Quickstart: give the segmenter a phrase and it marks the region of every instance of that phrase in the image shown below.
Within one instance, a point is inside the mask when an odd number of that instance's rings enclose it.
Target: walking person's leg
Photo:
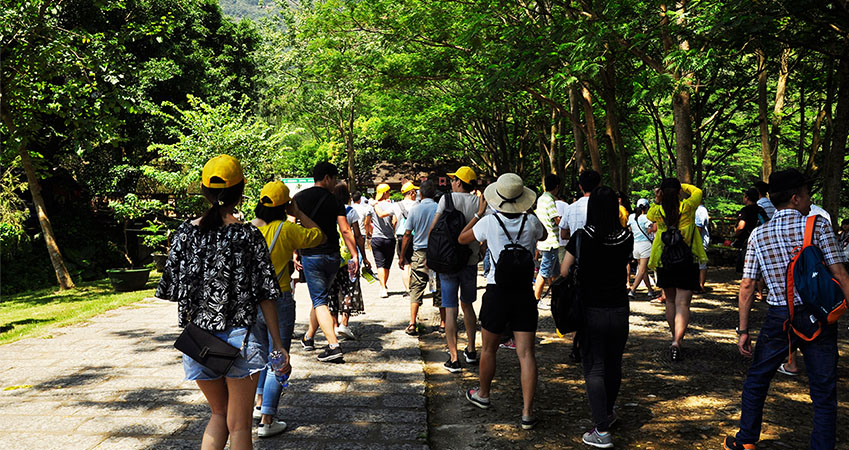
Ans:
[[[313,305],[310,317],[310,328],[318,328],[322,330],[331,349],[338,347],[338,342],[333,325],[333,321],[327,304],[329,299],[331,284],[339,268],[339,259],[330,255],[311,255],[302,257],[303,264],[306,277],[307,285]]]
[[[416,334],[417,315],[420,307],[423,302],[423,298],[428,282],[428,277],[427,268],[424,263],[427,253],[423,250],[416,250],[413,254],[410,266],[411,270],[410,287],[409,285],[410,297],[410,320],[406,331],[409,334]]]
[[[467,343],[467,348],[470,353],[474,355],[473,361],[466,362],[477,362],[476,350],[477,318],[474,308],[474,304],[477,296],[477,283],[476,275],[478,266],[467,266],[462,269],[460,273],[460,293],[461,305],[464,316],[464,324],[466,329]]]
[[[446,310],[445,327],[445,338],[449,353],[449,365],[457,362],[457,366],[459,366],[457,347],[457,322],[459,303],[459,294],[460,284],[458,274],[439,274],[442,291],[442,300]],[[449,369],[451,371],[459,371],[459,367]]]
[[[813,427],[810,442],[810,449],[817,450],[834,449],[836,444],[837,396],[837,371],[838,359],[837,336],[837,324],[832,324],[823,328],[822,334],[816,339],[810,342],[799,341],[803,354],[808,374],[810,389],[810,395],[813,405]]]
[[[538,369],[535,354],[535,332],[519,331],[514,331],[514,339],[516,347],[516,352],[520,363],[523,400],[523,406],[522,413],[523,419],[533,417],[533,404],[538,376]]]
[[[227,423],[228,395],[227,385],[223,377],[215,380],[197,380],[196,383],[205,397],[211,409],[211,416],[205,429],[203,435],[201,445],[201,450],[219,450],[224,449],[228,439],[229,433]]]
[[[693,292],[692,290],[682,289],[676,289],[674,300],[675,307],[674,320],[673,339],[672,346],[680,347],[686,332],[690,319],[690,303],[692,298]],[[669,298],[666,303],[669,304]]]
[[[605,350],[605,388],[607,396],[607,414],[609,418],[613,413],[613,409],[620,390],[622,377],[622,363],[623,355],[629,332],[629,311],[627,307],[621,308],[612,308],[609,312],[609,328],[607,344]]]
[[[272,368],[270,368],[263,372],[259,383],[263,383],[262,388],[263,395],[261,402],[261,418],[260,423],[264,425],[268,425],[273,423],[276,415],[282,389],[281,385],[276,378]],[[284,292],[277,301],[278,325],[281,339],[284,349],[288,352],[290,351],[295,321],[295,303],[291,292]],[[285,422],[280,422],[282,427],[265,434],[263,437],[272,435],[284,431],[286,426]],[[269,353],[272,349],[271,338],[269,334]]]
[[[478,392],[479,397],[488,399],[490,396],[491,384],[495,374],[496,364],[496,354],[499,342],[499,334],[493,333],[484,328],[481,332],[482,336],[482,345],[481,349],[479,375],[480,386]]]
[[[586,319],[585,324],[580,333],[580,349],[585,381],[585,386],[595,429],[600,432],[607,432],[609,428],[608,403],[608,395],[606,383],[605,350],[608,345],[607,315],[605,310],[598,308],[588,308],[585,314]]]
[[[241,378],[225,378],[228,397],[226,422],[230,437],[230,450],[246,450],[252,448],[252,422],[253,394],[257,388],[258,375]]]

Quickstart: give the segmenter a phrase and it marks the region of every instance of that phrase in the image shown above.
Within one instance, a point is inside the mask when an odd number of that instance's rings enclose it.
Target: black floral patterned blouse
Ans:
[[[187,314],[195,325],[210,331],[221,331],[231,327],[251,326],[256,320],[258,302],[269,299],[276,300],[280,294],[265,238],[254,225],[237,223],[224,226],[204,233],[188,220],[179,226],[172,239],[172,245],[161,280],[156,291],[156,297],[178,302],[179,326],[183,327],[188,323]]]

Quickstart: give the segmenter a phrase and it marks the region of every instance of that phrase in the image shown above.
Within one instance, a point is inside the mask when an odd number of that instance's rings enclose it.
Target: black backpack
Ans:
[[[495,264],[495,278],[496,284],[503,288],[521,288],[530,287],[533,281],[534,269],[533,253],[518,243],[527,219],[527,214],[522,214],[522,221],[515,240],[512,239],[508,231],[500,218],[497,212],[494,216],[498,222],[506,236],[509,242],[501,251]]]
[[[467,263],[472,251],[468,246],[459,244],[458,237],[467,222],[463,213],[454,207],[452,194],[448,193],[445,197],[445,208],[430,232],[428,239],[428,246],[426,252],[427,267],[438,273],[452,274],[460,271]]]
[[[688,264],[693,262],[693,257],[691,249],[684,239],[680,231],[677,227],[669,226],[666,231],[661,234],[661,239],[664,246],[660,258],[663,268],[670,268],[674,265],[681,264]]]

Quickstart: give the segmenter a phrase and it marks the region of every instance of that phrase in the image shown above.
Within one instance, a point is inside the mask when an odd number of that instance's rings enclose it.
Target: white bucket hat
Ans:
[[[484,192],[484,197],[488,205],[495,210],[505,213],[522,213],[527,211],[533,204],[536,199],[536,193],[532,190],[524,186],[522,179],[517,174],[511,173],[507,173],[498,177],[497,181],[486,188]]]

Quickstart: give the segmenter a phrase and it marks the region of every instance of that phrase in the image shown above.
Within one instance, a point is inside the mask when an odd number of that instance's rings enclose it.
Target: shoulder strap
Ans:
[[[449,192],[444,195],[445,198],[446,196],[445,202],[446,200],[445,210],[446,212],[455,210],[455,208],[453,200],[453,192]]]
[[[271,256],[271,253],[275,247],[283,226],[285,221],[284,219],[279,225],[276,230],[274,236],[273,234],[272,242],[269,248],[269,256]],[[278,284],[284,274],[287,267],[283,267],[277,274],[277,279]]]
[[[806,246],[813,245],[813,235],[817,218],[820,216],[814,215],[807,218],[806,223],[804,238],[803,247]]]
[[[401,215],[403,219],[407,219],[409,213],[408,212],[402,201],[400,202],[399,203],[399,207],[401,210],[402,215]]]
[[[576,266],[578,264],[580,260],[581,246],[581,241],[582,241],[581,237],[583,233],[580,229],[577,233],[576,231],[576,249],[575,262]]]
[[[509,242],[515,244],[509,232],[506,228],[502,221],[499,217],[499,213],[495,213],[494,216],[497,221],[505,234]],[[524,225],[524,221],[523,220],[522,226]]]
[[[318,202],[313,209],[309,216],[312,220],[314,218],[319,209],[327,198],[332,195],[328,192],[326,192],[326,193]]]
[[[650,241],[651,241],[651,239],[641,226],[639,222],[639,218],[636,218],[634,219],[636,223],[638,228],[645,237]]]

